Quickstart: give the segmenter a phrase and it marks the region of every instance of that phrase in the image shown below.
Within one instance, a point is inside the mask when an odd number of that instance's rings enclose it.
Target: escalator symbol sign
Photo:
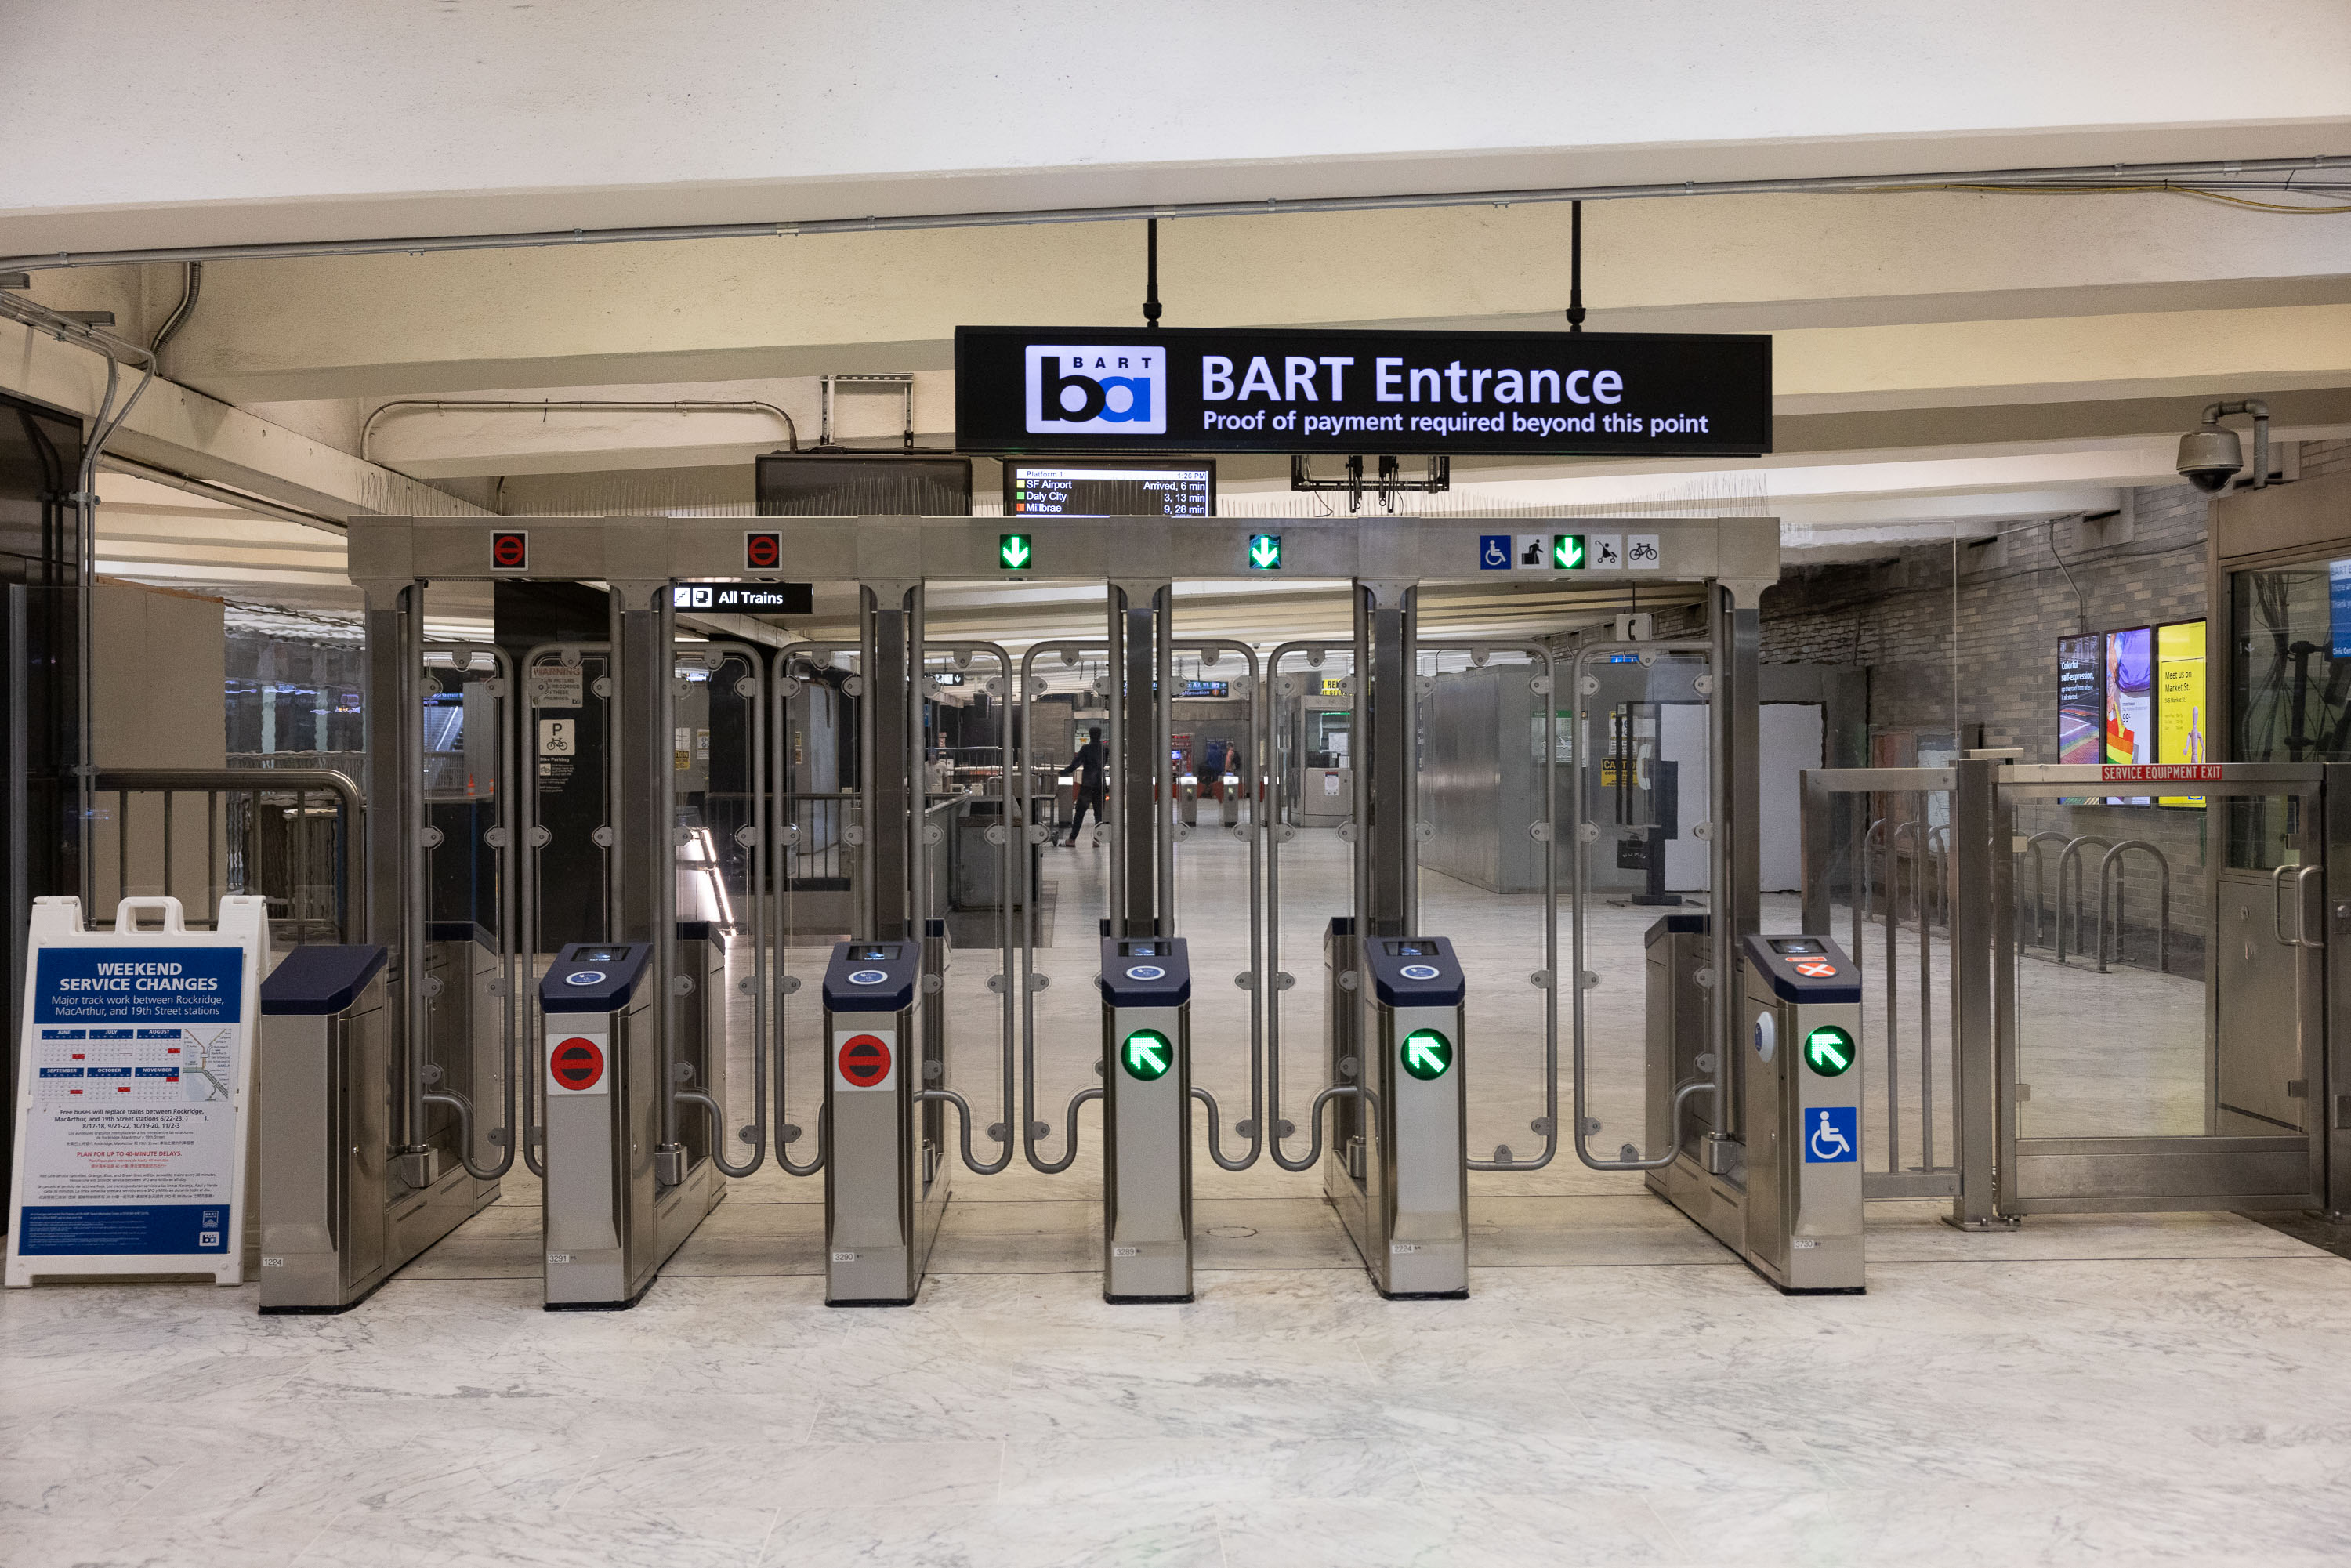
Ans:
[[[1804,1144],[1804,1163],[1855,1163],[1858,1158],[1857,1106],[1808,1108],[1803,1113],[1807,1134]]]

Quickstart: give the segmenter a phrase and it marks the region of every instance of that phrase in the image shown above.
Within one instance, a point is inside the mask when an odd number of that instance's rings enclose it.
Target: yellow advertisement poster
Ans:
[[[2157,630],[2157,762],[2201,764],[2210,760],[2207,742],[2206,622],[2199,621],[2163,625]],[[2159,805],[2169,807],[2202,807],[2202,797],[2159,798]]]

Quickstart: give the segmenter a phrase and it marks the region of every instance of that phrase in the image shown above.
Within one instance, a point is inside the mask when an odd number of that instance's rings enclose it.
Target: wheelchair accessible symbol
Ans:
[[[1857,1107],[1818,1107],[1805,1113],[1811,1124],[1805,1144],[1804,1163],[1852,1163],[1857,1160]]]
[[[1479,562],[1481,570],[1510,570],[1513,562],[1511,536],[1480,536]]]

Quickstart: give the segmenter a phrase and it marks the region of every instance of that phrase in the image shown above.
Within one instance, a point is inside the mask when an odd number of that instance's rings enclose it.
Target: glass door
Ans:
[[[2001,1210],[2007,1213],[2314,1207],[2324,1172],[2312,1087],[2322,1071],[2325,1003],[2322,770],[2310,763],[2017,767],[2002,769],[1999,807],[2016,854],[2001,956]]]

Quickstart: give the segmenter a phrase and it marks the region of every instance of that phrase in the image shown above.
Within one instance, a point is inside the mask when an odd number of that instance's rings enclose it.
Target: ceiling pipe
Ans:
[[[178,304],[158,330],[152,345],[152,351],[160,358],[164,349],[184,325],[200,295],[203,266],[201,262],[190,261],[185,264],[183,295]]]
[[[2295,184],[2300,176],[2351,169],[2351,158],[2314,156],[2284,159],[2099,165],[1732,181],[1693,181],[1334,197],[1120,205],[810,220],[115,249],[0,257],[0,271],[31,271],[109,266],[435,253],[711,239],[753,238],[1191,218],[1380,211],[1708,195],[1867,193],[1981,185],[2101,188],[2120,185],[2190,188],[2216,182],[2239,182],[2245,189],[2319,190],[2330,183]]]
[[[392,411],[413,409],[441,412],[623,412],[694,413],[758,413],[776,418],[786,429],[791,452],[799,451],[796,423],[789,413],[774,404],[755,401],[670,400],[666,401],[607,400],[522,401],[412,399],[386,402],[371,413],[362,426],[360,460],[371,463],[371,440],[378,421]]]

